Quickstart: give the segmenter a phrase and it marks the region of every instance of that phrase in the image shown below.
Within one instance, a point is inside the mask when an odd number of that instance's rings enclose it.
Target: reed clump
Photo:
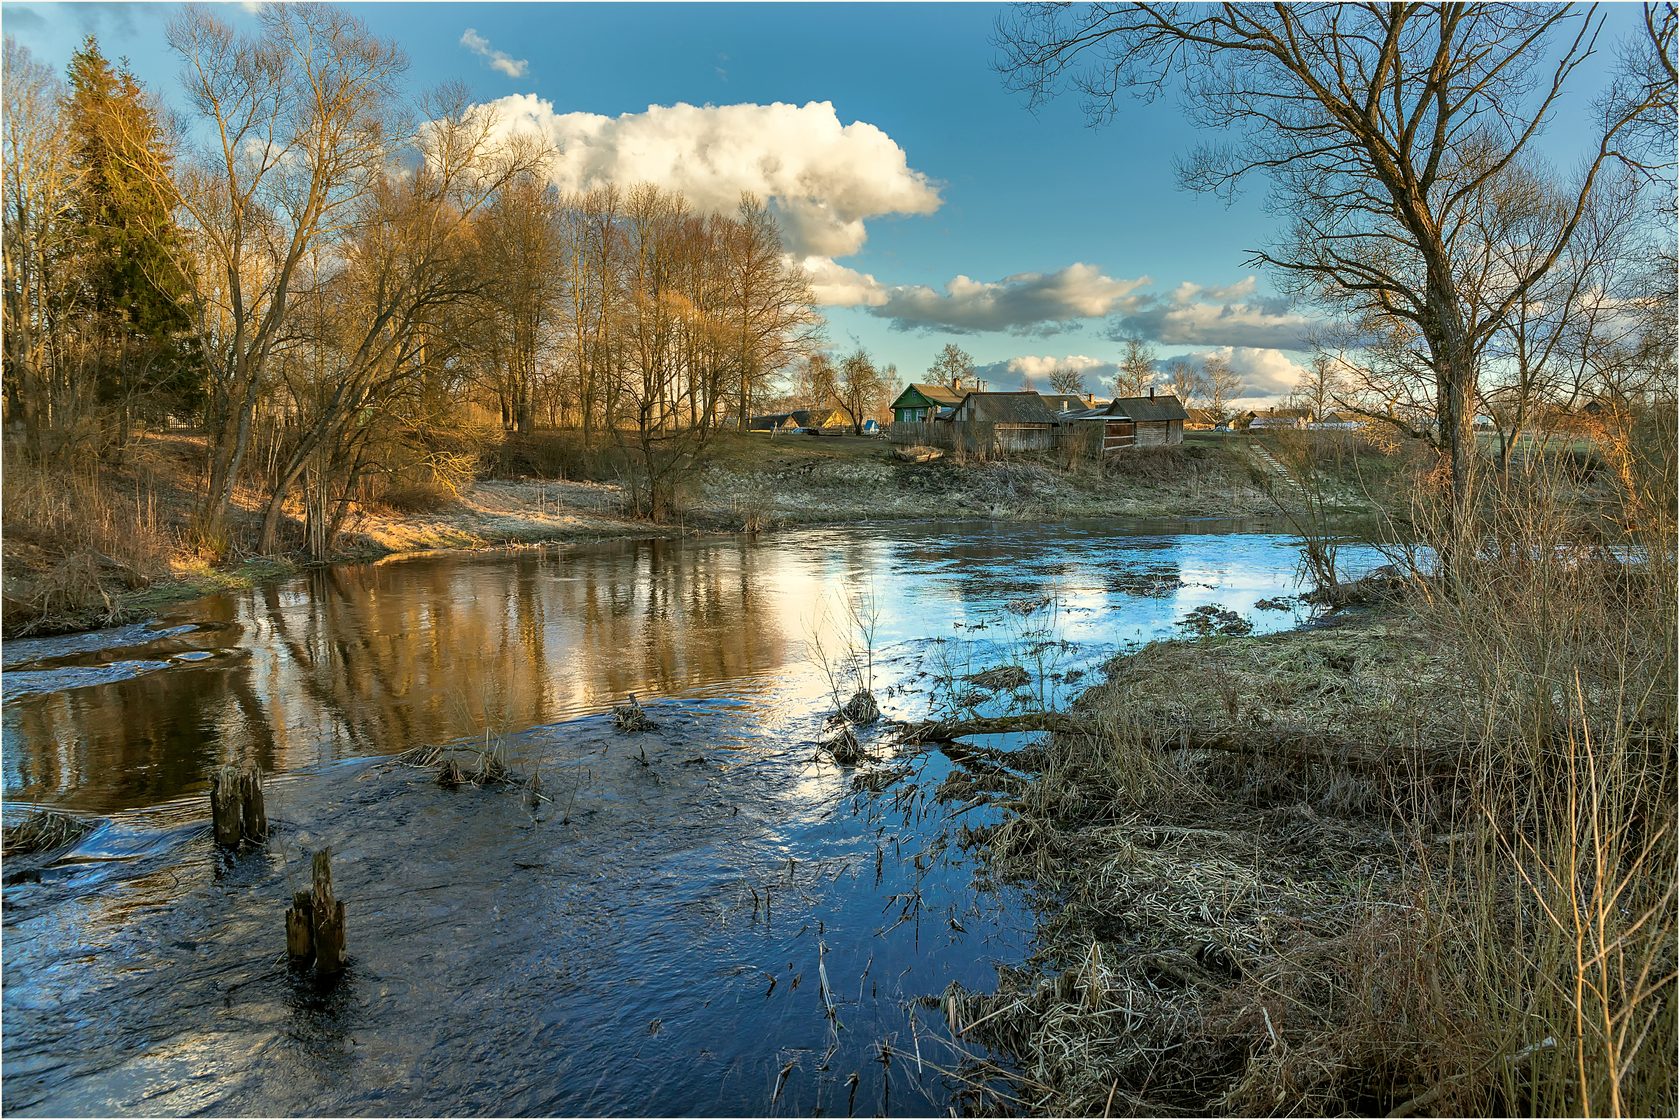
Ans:
[[[1676,687],[1674,434],[1646,417],[1655,433],[1626,432],[1622,467],[1590,472],[1543,457],[1481,482],[1473,503],[1453,508],[1426,491],[1413,514],[1418,547],[1395,550],[1404,594],[1328,629],[1223,642],[1155,645],[1109,665],[1108,680],[1075,704],[1082,731],[1057,735],[1033,760],[1031,778],[996,796],[1008,811],[1000,823],[967,832],[1001,876],[1027,885],[1043,909],[1037,953],[1024,969],[1002,971],[996,992],[948,991],[944,1010],[958,1041],[998,1048],[1018,1064],[1013,1090],[1028,1110],[1072,1114],[1673,1114],[1676,1106]],[[1320,745],[1310,758],[1198,749],[1296,729]]]
[[[17,822],[3,827],[3,854],[7,856],[36,854],[56,850],[74,843],[93,829],[94,822],[55,809],[38,809],[30,812]]]

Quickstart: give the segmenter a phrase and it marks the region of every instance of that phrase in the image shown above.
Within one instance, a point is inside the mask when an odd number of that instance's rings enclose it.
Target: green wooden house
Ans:
[[[916,423],[931,422],[940,409],[954,407],[961,401],[963,394],[958,390],[944,386],[924,383],[911,383],[891,404],[894,422]]]

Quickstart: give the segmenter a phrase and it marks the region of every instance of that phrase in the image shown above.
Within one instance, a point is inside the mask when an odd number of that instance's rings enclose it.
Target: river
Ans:
[[[1218,603],[1263,632],[1301,624],[1303,608],[1255,604],[1295,594],[1299,551],[1287,537],[1228,524],[1176,525],[873,525],[699,541],[641,540],[491,554],[441,555],[318,570],[288,582],[183,604],[145,626],[4,645],[4,782],[7,820],[32,803],[98,816],[99,825],[70,849],[5,860],[4,1073],[6,1114],[931,1114],[965,1106],[961,1049],[925,998],[955,982],[981,988],[1030,952],[1035,914],[1017,890],[988,882],[953,832],[996,811],[933,796],[952,764],[939,751],[898,751],[881,728],[862,737],[893,771],[870,791],[818,749],[836,692],[850,692],[846,653],[861,654],[888,720],[1066,703],[1103,661],[1128,645],[1171,635],[1194,609]],[[294,973],[284,959],[283,910],[317,847],[332,846],[337,890],[348,906],[350,970],[330,988]],[[262,766],[274,835],[264,849],[229,857],[211,846],[205,793],[211,769],[228,761]],[[538,774],[545,801],[508,787],[446,789],[391,757],[413,746],[455,742],[498,750],[518,774]],[[1027,667],[1034,681],[1016,693],[979,693],[961,678],[1002,663]],[[605,713],[634,692],[656,728],[620,733]],[[1376,557],[1344,552],[1355,571]]]

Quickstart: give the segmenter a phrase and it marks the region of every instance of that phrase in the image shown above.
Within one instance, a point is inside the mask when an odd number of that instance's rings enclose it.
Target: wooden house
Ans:
[[[1010,392],[968,392],[952,410],[952,422],[967,432],[968,442],[977,448],[999,453],[1049,449],[1053,446],[1055,417],[1035,391]]]
[[[782,434],[794,431],[801,426],[792,414],[770,414],[751,418],[748,427],[750,433]]]
[[[1130,421],[1133,426],[1133,442],[1137,447],[1182,445],[1187,412],[1178,398],[1170,394],[1157,395],[1152,388],[1146,397],[1119,398],[1111,402],[1105,411],[1109,418]]]
[[[1247,414],[1248,420],[1247,429],[1252,431],[1275,430],[1283,429],[1287,430],[1300,429],[1306,426],[1308,418],[1308,410],[1300,408],[1282,408],[1274,407],[1261,412],[1252,411]]]
[[[1048,410],[1057,414],[1076,412],[1098,407],[1098,403],[1092,394],[1079,395],[1073,394],[1052,394],[1040,393],[1039,396]]]
[[[911,383],[891,404],[894,423],[924,423],[934,421],[939,410],[953,408],[958,405],[963,396],[960,386],[950,387],[926,383]]]

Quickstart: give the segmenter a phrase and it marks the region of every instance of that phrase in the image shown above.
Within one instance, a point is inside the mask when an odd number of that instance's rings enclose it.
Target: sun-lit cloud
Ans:
[[[799,262],[809,279],[814,301],[818,306],[833,307],[872,307],[882,305],[888,298],[888,289],[871,274],[854,270],[827,257],[806,257]]]
[[[892,320],[895,327],[905,330],[941,330],[959,333],[1005,331],[1021,334],[1049,334],[1082,319],[1102,318],[1128,307],[1134,293],[1149,282],[1147,278],[1118,279],[1105,275],[1097,266],[1078,262],[1053,272],[1022,272],[995,281],[979,281],[958,274],[940,290],[918,284],[888,288],[885,299],[871,305],[871,313]]]
[[[1042,392],[1052,391],[1049,381],[1051,374],[1060,369],[1071,369],[1081,375],[1085,392],[1102,395],[1109,390],[1118,366],[1115,361],[1084,354],[1060,355],[1023,355],[976,366],[976,376],[986,382],[988,387],[1000,391],[1031,387]]]
[[[1305,373],[1305,368],[1278,349],[1270,348],[1221,346],[1190,353],[1188,359],[1197,364],[1214,354],[1225,358],[1241,380],[1240,398],[1251,400],[1273,400],[1291,391]]]
[[[528,73],[529,65],[527,60],[513,58],[504,52],[493,48],[489,40],[471,28],[467,28],[460,38],[460,44],[489,62],[491,68],[513,79],[524,77]]]
[[[552,182],[565,191],[612,183],[626,186],[643,182],[680,192],[697,211],[733,213],[744,191],[761,196],[778,216],[789,251],[800,258],[835,258],[859,252],[867,238],[866,221],[883,215],[930,215],[942,204],[938,189],[927,176],[911,168],[905,151],[883,130],[862,120],[843,124],[831,102],[713,105],[674,104],[613,117],[588,113],[558,113],[551,102],[529,95],[512,95],[487,104],[508,130],[538,133],[559,149],[550,171]]]
[[[1187,282],[1179,284],[1169,295],[1149,297],[1117,318],[1110,337],[1135,335],[1164,344],[1302,350],[1310,348],[1309,338],[1318,322],[1291,309],[1286,298],[1256,295],[1257,281],[1251,276],[1225,287],[1209,287]]]

